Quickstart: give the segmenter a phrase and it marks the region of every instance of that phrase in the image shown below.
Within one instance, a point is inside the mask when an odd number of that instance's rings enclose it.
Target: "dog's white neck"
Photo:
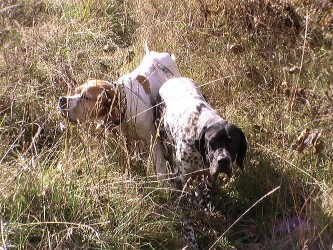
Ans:
[[[153,59],[153,65],[165,75],[166,79],[170,79],[176,77],[176,75],[167,67],[161,63],[156,59]]]

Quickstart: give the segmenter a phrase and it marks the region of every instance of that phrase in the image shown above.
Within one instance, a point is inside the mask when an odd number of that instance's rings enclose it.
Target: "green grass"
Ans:
[[[304,1],[290,0],[291,7],[279,1],[209,1],[169,1],[151,0],[137,1],[115,0],[63,1],[28,1],[18,0],[0,2],[0,169],[0,205],[1,247],[5,249],[75,249],[180,249],[186,245],[181,235],[182,214],[178,210],[178,200],[171,187],[162,189],[154,177],[148,153],[142,154],[134,147],[130,152],[125,145],[125,138],[119,138],[111,132],[104,133],[95,129],[95,124],[76,126],[65,122],[56,111],[57,98],[72,91],[76,86],[89,78],[112,80],[136,67],[142,58],[144,40],[152,50],[175,53],[182,74],[195,80],[210,103],[227,119],[242,128],[248,138],[249,148],[243,173],[235,169],[235,176],[227,183],[220,177],[218,194],[214,197],[215,213],[209,216],[190,209],[187,215],[193,219],[200,247],[207,250],[221,236],[216,249],[298,249],[306,246],[310,249],[329,249],[332,245],[333,228],[332,169],[333,66],[331,4],[327,1],[305,5]],[[320,154],[315,154],[311,145],[301,154],[292,149],[292,143],[305,128],[321,129],[325,148]],[[286,222],[298,217],[304,221],[304,227],[289,231],[278,231]],[[286,94],[282,82],[288,82],[290,92],[305,87],[305,101]],[[303,66],[302,71],[291,74],[285,70],[294,66]],[[276,187],[281,188],[257,202]],[[65,123],[66,129],[61,132],[60,123]]]

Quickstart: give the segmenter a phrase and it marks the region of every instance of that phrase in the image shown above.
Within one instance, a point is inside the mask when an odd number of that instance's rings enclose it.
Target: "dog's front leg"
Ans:
[[[158,137],[155,137],[153,140],[152,152],[154,168],[155,168],[155,172],[157,176],[158,180],[162,181],[163,186],[165,186],[165,180],[168,179],[169,175],[167,166],[167,162],[164,156],[162,143]]]

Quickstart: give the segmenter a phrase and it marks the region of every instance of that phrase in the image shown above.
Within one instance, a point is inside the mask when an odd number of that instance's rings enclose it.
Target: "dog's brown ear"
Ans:
[[[104,120],[105,124],[109,124],[118,125],[120,121],[121,117],[120,118],[121,114],[120,109],[121,111],[119,100],[119,96],[117,93],[117,91],[110,86],[104,86],[105,91],[103,91],[101,99],[101,107],[99,115],[101,116],[105,116]]]
[[[243,132],[240,129],[240,141],[239,148],[237,154],[236,162],[239,167],[243,170],[243,164],[247,149],[247,141],[245,136]]]
[[[146,79],[146,77],[142,75],[138,75],[136,78],[140,84],[140,86],[141,84],[146,94],[149,95],[151,94],[150,82],[149,81],[147,77]]]

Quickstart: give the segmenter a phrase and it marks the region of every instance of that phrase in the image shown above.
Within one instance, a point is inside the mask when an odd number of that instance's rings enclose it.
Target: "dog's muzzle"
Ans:
[[[60,110],[64,109],[67,105],[67,98],[65,97],[59,97],[58,106],[58,107]]]
[[[232,175],[232,163],[230,157],[226,156],[220,156],[220,154],[210,167],[210,173],[214,180],[216,180],[219,174],[222,173],[226,174],[230,179]]]
[[[225,173],[229,178],[232,176],[232,166],[230,157],[226,157],[228,156],[224,157],[218,157],[217,161],[219,172]]]
[[[57,108],[60,113],[65,116],[66,116],[65,113],[68,109],[68,99],[65,97],[59,97],[58,103],[58,107]]]

